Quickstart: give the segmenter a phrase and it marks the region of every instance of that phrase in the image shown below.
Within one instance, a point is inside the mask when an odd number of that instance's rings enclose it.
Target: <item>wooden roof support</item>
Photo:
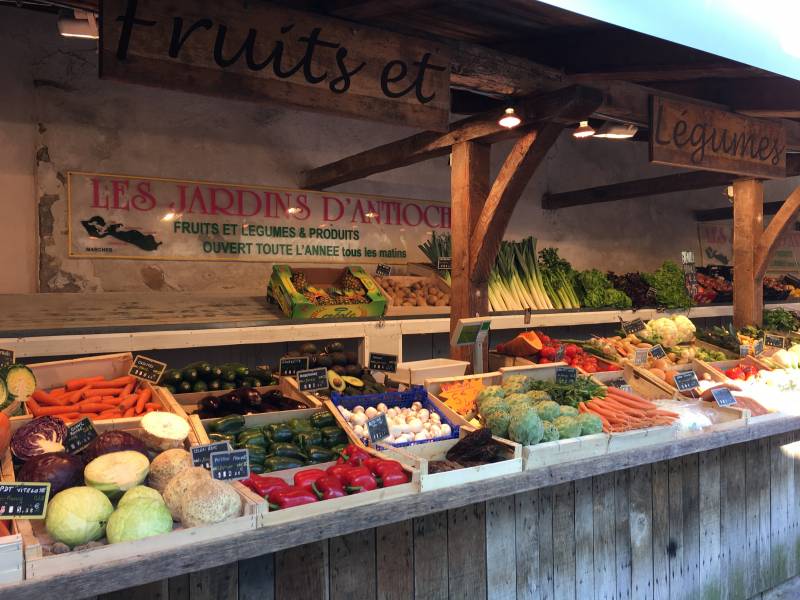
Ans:
[[[424,132],[374,148],[317,168],[301,172],[299,184],[303,189],[322,189],[378,173],[412,164],[435,157],[448,154],[453,144],[473,140],[496,141],[503,137],[520,135],[523,130],[509,130],[499,125],[500,111],[492,111],[453,123],[447,133]],[[555,119],[567,114],[572,107],[588,102],[598,105],[601,99],[600,94],[591,88],[572,86],[557,91],[521,99],[515,102],[515,109],[526,123]]]
[[[793,226],[800,211],[800,187],[797,187],[787,198],[763,232],[760,236],[755,251],[754,267],[756,280],[761,281],[764,276],[772,254],[780,237]]]
[[[753,179],[741,179],[734,182],[733,264],[735,265],[733,311],[733,321],[737,328],[749,325],[759,325],[763,317],[763,300],[762,279],[756,277],[755,256],[758,243],[763,231],[763,185],[761,181]]]

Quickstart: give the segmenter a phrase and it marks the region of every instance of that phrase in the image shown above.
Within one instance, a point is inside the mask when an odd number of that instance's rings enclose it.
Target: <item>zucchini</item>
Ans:
[[[182,379],[180,370],[174,369],[167,369],[162,376],[160,382],[161,385],[167,385],[176,386],[180,383]]]
[[[209,433],[208,436],[209,440],[212,442],[226,441],[230,443],[231,447],[233,447],[236,441],[236,436],[232,435],[217,433]]]
[[[288,423],[288,425],[295,434],[299,433],[303,431],[309,432],[315,430],[311,423],[309,419],[296,419],[291,419]]]
[[[185,368],[181,373],[182,380],[185,382],[193,383],[198,380],[198,373],[197,369],[193,368],[194,367]]]
[[[249,454],[249,460],[250,464],[263,464],[267,456],[266,451],[263,447],[249,444],[242,446],[242,448],[247,449]]]
[[[296,434],[293,441],[302,449],[306,450],[311,446],[320,446],[322,443],[322,434],[318,429],[313,431],[302,431]]]
[[[191,393],[192,391],[192,385],[190,382],[186,381],[181,381],[178,385],[178,393]]]
[[[193,384],[192,388],[192,392],[199,393],[208,391],[208,387],[206,383],[202,380],[198,380]]]
[[[226,382],[232,383],[236,381],[236,371],[233,369],[225,367],[222,367],[221,372],[222,370],[222,380]],[[235,385],[234,388],[230,388],[235,390]]]
[[[6,390],[6,396],[26,400],[36,389],[36,379],[33,373],[27,366],[20,364],[13,364],[5,367],[0,372],[4,381]]]

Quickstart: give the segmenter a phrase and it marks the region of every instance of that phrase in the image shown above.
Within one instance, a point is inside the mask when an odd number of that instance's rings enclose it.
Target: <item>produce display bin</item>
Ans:
[[[45,548],[50,539],[44,528],[44,520],[16,520],[23,541],[26,579],[56,577],[61,573],[89,568],[97,564],[126,560],[133,556],[148,553],[186,550],[199,543],[216,538],[252,530],[258,525],[259,515],[266,507],[266,502],[238,482],[231,485],[242,498],[243,510],[242,516],[212,525],[186,528],[176,525],[172,532],[135,541],[103,545],[80,551],[73,551],[61,554],[48,554]],[[3,459],[3,481],[14,481],[14,472],[12,467],[10,450]],[[186,450],[199,443],[192,428],[185,443]],[[114,428],[111,424],[101,421],[94,425],[99,433]],[[134,426],[124,429],[135,435],[137,430]]]
[[[493,436],[494,441],[504,447],[505,460],[438,473],[429,473],[429,461],[445,460],[445,455],[459,440],[452,439],[421,444],[405,448],[379,444],[375,447],[388,457],[418,469],[420,490],[424,492],[488,479],[521,472],[523,464],[521,445],[504,439]],[[463,425],[460,429],[460,437],[464,437],[471,429]]]
[[[24,580],[24,559],[23,538],[17,525],[18,521],[11,521],[11,535],[0,536],[0,585],[18,582]],[[0,459],[0,481],[14,481],[14,476],[11,453],[7,451]]]
[[[127,352],[120,353],[41,363],[28,364],[36,379],[37,389],[49,389],[62,386],[65,382],[71,379],[96,376],[101,376],[107,379],[112,379],[128,375],[131,366],[133,362],[133,355]],[[166,389],[154,385],[148,382],[142,382],[141,387],[151,389],[151,402],[159,403],[165,412],[171,412],[184,416],[177,408],[177,404],[173,402],[169,393]],[[141,416],[93,421],[96,425],[101,423],[110,428],[123,428],[136,426],[140,420]],[[33,417],[26,408],[24,417],[16,417],[11,419],[28,421]]]
[[[477,415],[474,412],[467,415],[461,415],[447,405],[445,400],[440,397],[443,384],[480,380],[484,386],[496,385],[500,384],[502,375],[499,371],[485,373],[472,375],[434,378],[425,380],[423,384],[429,395],[433,399],[443,407],[442,409],[452,420],[466,424]]]
[[[439,414],[442,423],[450,426],[451,430],[450,436],[437,438],[433,440],[425,440],[401,443],[393,446],[398,447],[406,447],[449,439],[458,439],[460,423],[454,421],[442,410],[440,405],[432,400],[424,388],[420,386],[416,386],[401,392],[389,392],[359,396],[341,396],[337,394],[333,394],[330,400],[326,400],[325,403],[353,442],[366,448],[370,441],[359,438],[338,409],[339,405],[350,410],[360,405],[365,408],[374,407],[381,403],[386,404],[388,408],[410,408],[414,402],[420,402],[424,408]]]
[[[436,358],[424,360],[414,361],[398,363],[395,373],[390,375],[391,379],[410,385],[421,385],[427,380],[438,378],[456,377],[463,376],[470,364],[468,361],[461,361],[445,358]]]
[[[386,316],[449,315],[451,302],[440,306],[426,304],[422,306],[403,305],[400,298],[392,295],[387,289],[385,280],[390,280],[402,286],[411,286],[417,284],[428,287],[434,287],[440,292],[449,296],[451,292],[450,286],[438,276],[425,277],[409,275],[392,275],[384,278],[376,277],[376,282],[383,294],[387,299],[387,305]]]
[[[498,370],[505,367],[522,366],[526,367],[531,366],[540,366],[540,365],[529,359],[524,357],[517,357],[505,355],[494,351],[489,351],[489,370]],[[598,362],[608,368],[614,367],[616,370],[607,372],[619,372],[620,366],[618,363],[595,355]],[[587,372],[578,367],[578,372],[586,374]],[[545,364],[541,366],[547,366],[550,362]]]
[[[361,317],[375,317],[384,315],[389,301],[372,277],[362,267],[350,266],[343,269],[332,269],[316,268],[303,270],[310,285],[320,287],[331,286],[341,279],[343,272],[347,272],[360,281],[366,290],[366,296],[369,302],[360,304],[336,304],[320,305],[312,302],[296,289],[291,280],[293,270],[287,265],[274,265],[272,275],[269,281],[268,296],[273,297],[287,317],[298,319]]]

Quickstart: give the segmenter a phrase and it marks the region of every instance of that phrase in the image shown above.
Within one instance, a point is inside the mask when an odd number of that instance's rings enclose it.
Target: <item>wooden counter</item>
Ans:
[[[743,428],[688,437],[666,445],[648,447],[350,509],[198,544],[187,554],[153,553],[115,563],[99,564],[78,573],[64,573],[52,579],[30,580],[0,589],[2,599],[78,598],[136,586],[140,587],[103,598],[280,598],[484,598],[488,597],[551,598],[749,598],[800,571],[800,460],[800,417],[774,417]]]

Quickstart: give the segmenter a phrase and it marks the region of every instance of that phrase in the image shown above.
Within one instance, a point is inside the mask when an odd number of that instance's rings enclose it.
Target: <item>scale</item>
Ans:
[[[473,318],[460,319],[451,335],[451,346],[457,347],[470,346],[474,346],[473,355],[473,373],[483,373],[483,343],[487,337],[490,329],[491,319],[486,317],[475,317]]]

